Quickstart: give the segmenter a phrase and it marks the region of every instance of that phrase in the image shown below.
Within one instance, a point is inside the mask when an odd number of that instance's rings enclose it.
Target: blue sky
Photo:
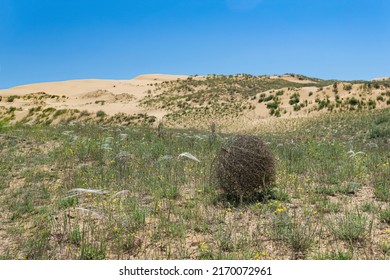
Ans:
[[[93,0],[0,0],[0,89],[27,83],[91,78],[128,79],[144,73],[191,74],[224,74],[247,73],[252,75],[295,73],[322,78],[349,79],[370,79],[375,77],[390,76],[390,1],[384,0],[161,0],[115,0],[105,1]]]

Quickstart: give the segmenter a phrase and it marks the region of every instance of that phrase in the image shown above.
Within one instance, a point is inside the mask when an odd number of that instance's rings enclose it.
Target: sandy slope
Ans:
[[[145,74],[147,75],[142,75],[130,80],[107,80],[97,79],[75,80],[31,84],[18,86],[0,91],[0,95],[4,96],[13,95],[24,95],[35,92],[45,92],[48,94],[65,95],[69,97],[79,97],[86,93],[98,90],[106,90],[115,94],[126,93],[130,93],[136,95],[143,95],[147,89],[149,89],[151,84],[174,80],[187,78],[187,76],[179,75]]]
[[[390,77],[379,77],[381,78],[375,78],[371,80],[373,81],[383,81],[390,80]]]
[[[162,82],[188,78],[187,76],[181,75],[145,74],[130,80],[106,80],[94,79],[39,83],[19,86],[3,90],[0,90],[0,96],[4,97],[0,105],[6,106],[22,107],[24,111],[17,113],[17,117],[22,117],[27,114],[28,109],[37,105],[30,100],[16,99],[11,103],[5,102],[5,98],[12,95],[25,96],[33,93],[44,92],[47,94],[67,97],[60,101],[53,99],[45,99],[45,106],[60,109],[73,109],[86,110],[90,112],[96,112],[103,109],[107,114],[112,115],[122,112],[128,114],[148,113],[149,115],[153,115],[159,118],[165,114],[163,110],[158,110],[151,112],[142,107],[138,106],[140,100],[156,87],[154,85]],[[97,101],[104,101],[104,107],[100,102],[94,103]]]
[[[12,107],[16,107],[15,116],[17,121],[28,115],[29,109],[41,106],[41,110],[51,107],[57,109],[74,109],[95,113],[101,110],[111,116],[120,113],[128,115],[139,114],[146,114],[157,117],[159,121],[169,112],[162,109],[140,106],[140,101],[150,94],[156,94],[156,86],[165,81],[174,81],[180,79],[185,79],[189,76],[181,75],[145,74],[129,80],[108,80],[94,79],[39,83],[19,86],[0,91],[0,109],[7,110]],[[285,95],[279,97],[282,102],[280,108],[284,113],[281,117],[305,116],[318,113],[309,109],[315,105],[315,99],[328,97],[334,101],[334,95],[332,85],[320,89],[316,87],[284,88]],[[351,90],[344,90],[341,82],[338,87],[340,99],[345,99],[355,96],[374,100],[382,91],[374,89],[368,96],[361,90],[359,85],[354,85]],[[258,118],[263,119],[271,117],[265,103],[260,103],[256,98],[248,102],[257,109],[246,112],[246,117],[250,119]],[[289,99],[293,93],[299,93],[302,101],[306,100],[309,106],[296,112],[289,103]],[[270,76],[271,79],[281,79],[297,83],[315,83],[312,81],[303,79],[294,75]],[[377,104],[378,109],[387,106],[385,101]],[[6,101],[8,96],[19,96],[11,102]],[[272,89],[263,93],[269,95],[274,94]],[[44,98],[40,98],[40,91],[46,94]],[[192,79],[205,79],[202,75]],[[52,95],[56,98],[47,97]],[[384,78],[373,79],[379,80]]]
[[[280,75],[276,76],[270,76],[271,79],[282,79],[290,82],[306,84],[304,83],[316,83],[311,80],[304,79],[300,79],[294,76],[288,75]]]

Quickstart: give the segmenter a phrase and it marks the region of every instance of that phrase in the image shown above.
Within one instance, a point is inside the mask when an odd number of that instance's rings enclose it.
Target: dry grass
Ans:
[[[0,258],[5,259],[385,259],[390,259],[390,230],[388,215],[390,197],[388,180],[390,156],[387,130],[389,111],[383,110],[374,112],[337,114],[304,120],[297,119],[251,128],[252,134],[260,134],[276,158],[276,183],[265,200],[236,202],[228,200],[216,183],[209,180],[213,159],[230,135],[224,134],[220,126],[214,127],[211,140],[209,131],[161,129],[159,135],[155,129],[104,125],[0,126],[0,219]],[[364,151],[351,158],[348,152],[352,144],[354,151]],[[178,156],[186,152],[188,157]],[[199,161],[191,160],[189,155],[194,157]]]

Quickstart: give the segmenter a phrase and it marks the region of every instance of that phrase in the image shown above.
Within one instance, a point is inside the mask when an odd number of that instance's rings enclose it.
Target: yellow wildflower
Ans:
[[[254,257],[255,260],[259,260],[264,258],[267,257],[268,253],[265,251],[264,251],[260,253],[257,252]]]
[[[277,205],[276,211],[275,209],[275,213],[279,213],[287,211],[287,208],[280,203]]]
[[[199,248],[204,251],[208,249],[208,247],[206,243],[204,242],[200,242],[199,244]]]

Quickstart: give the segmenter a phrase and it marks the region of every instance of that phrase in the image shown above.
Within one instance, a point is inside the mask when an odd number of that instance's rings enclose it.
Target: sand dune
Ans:
[[[119,113],[132,114],[140,114],[151,113],[158,118],[164,116],[166,112],[163,110],[155,110],[151,112],[139,105],[139,101],[154,89],[156,83],[186,78],[187,76],[154,74],[152,75],[142,75],[130,80],[107,80],[93,79],[50,82],[23,85],[3,90],[0,90],[0,94],[3,98],[0,106],[22,108],[15,112],[17,121],[25,117],[30,109],[37,106],[50,107],[57,109],[72,109],[85,110],[92,113],[102,110],[109,115],[114,115]],[[60,98],[45,98],[39,99],[37,93],[43,93],[50,97],[52,95]],[[12,102],[6,102],[6,98],[10,96],[19,96]]]
[[[103,111],[110,117],[118,114],[133,115],[143,114],[154,117],[158,120],[162,119],[165,115],[174,111],[173,105],[163,106],[145,106],[141,103],[154,97],[165,99],[159,95],[163,92],[158,85],[166,81],[184,80],[190,77],[183,75],[146,74],[127,80],[108,80],[96,79],[74,80],[31,84],[0,90],[0,110],[6,111],[13,107],[16,122],[28,115],[31,110],[38,107],[42,112],[46,109],[53,110],[71,109],[88,112],[96,116],[97,111]],[[335,103],[334,84],[324,87],[289,87],[283,88],[284,94],[278,97],[281,103],[279,107],[283,117],[300,116],[316,113],[315,106],[318,99],[328,98]],[[354,84],[350,89],[344,88],[344,83],[340,82],[338,86],[338,97],[344,102],[353,96],[359,98],[363,96],[366,100],[379,98],[375,108],[382,108],[387,106],[389,101],[385,100],[386,93],[381,89],[373,89],[368,92],[358,84]],[[248,118],[270,118],[270,113],[265,101],[261,104],[258,99],[261,94],[269,96],[274,95],[274,88],[263,92],[259,92],[251,99],[246,102],[256,109],[245,113]],[[283,75],[266,77],[266,79],[280,79],[298,84],[317,84],[312,80],[308,80],[302,75]],[[306,102],[305,108],[295,110],[290,102],[293,94],[299,94],[302,102]],[[200,106],[190,100],[195,97],[178,96],[170,99],[182,102],[180,106],[188,102],[186,106]],[[179,88],[177,92],[168,93],[182,95],[187,93]],[[205,79],[204,76],[197,76],[192,79],[199,80]],[[386,80],[389,78],[377,78],[372,81]],[[13,96],[17,96],[11,102],[8,98]],[[229,101],[234,103],[234,99]]]
[[[33,98],[27,100],[22,98],[16,99],[12,103],[8,103],[3,100],[0,105],[9,106],[22,107],[22,111],[15,112],[24,116],[29,109],[37,105],[42,105],[59,109],[73,109],[86,110],[90,112],[96,112],[103,109],[108,115],[114,115],[118,113],[134,114],[145,113],[151,113],[158,118],[165,114],[165,110],[154,110],[151,112],[139,105],[139,101],[149,93],[154,90],[156,84],[166,81],[173,81],[179,79],[185,79],[189,76],[179,75],[149,74],[141,75],[129,80],[109,80],[95,79],[75,80],[52,82],[37,83],[18,86],[8,89],[0,90],[0,96],[7,97],[15,95],[21,97],[30,95],[42,92],[48,95],[53,95],[62,97],[59,102],[57,99],[46,99],[39,102],[32,102]]]
[[[179,79],[185,79],[189,76],[185,75],[176,75],[158,74],[144,74],[138,76],[131,80],[136,81],[155,81],[153,82],[171,81]]]
[[[390,80],[390,77],[379,77],[381,78],[375,78],[371,80],[373,81],[383,81]]]
[[[285,74],[287,75],[270,76],[271,79],[282,79],[291,82],[304,84],[307,83],[316,83],[311,80],[303,79],[295,76],[289,75]]]
[[[0,95],[4,96],[15,95],[24,95],[36,92],[44,92],[48,94],[53,94],[71,96],[78,96],[82,94],[99,90],[106,90],[116,94],[124,93],[125,92],[133,94],[142,94],[146,88],[151,86],[156,83],[160,83],[164,81],[169,81],[186,78],[189,76],[179,75],[149,74],[141,75],[129,80],[112,80],[96,79],[74,80],[31,84],[18,86],[0,91]]]

